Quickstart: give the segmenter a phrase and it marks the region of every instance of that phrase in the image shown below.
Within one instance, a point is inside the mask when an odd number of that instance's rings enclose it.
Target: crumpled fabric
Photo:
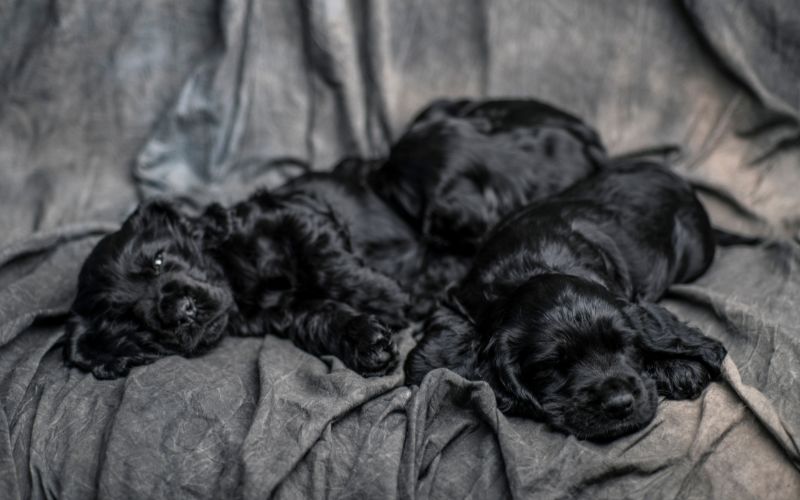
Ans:
[[[800,248],[800,86],[800,6],[791,0],[636,2],[562,0],[558,2],[369,1],[127,0],[29,0],[0,9],[0,317],[0,488],[3,498],[670,498],[800,498]],[[238,200],[259,186],[274,187],[300,172],[302,162],[324,170],[344,155],[383,156],[416,110],[440,96],[534,96],[570,110],[596,126],[612,154],[673,145],[682,148],[675,169],[703,186],[703,200],[717,226],[770,237],[767,245],[720,249],[712,268],[695,283],[673,286],[663,304],[729,348],[722,378],[695,401],[662,401],[655,421],[639,433],[602,445],[569,438],[538,422],[502,415],[485,383],[466,381],[446,370],[433,371],[419,387],[404,387],[401,373],[364,380],[332,357],[313,357],[279,338],[227,338],[215,351],[196,359],[170,357],[137,369],[124,379],[103,382],[62,364],[63,326],[82,262],[100,236],[114,230],[142,197],[178,195],[198,203]],[[403,354],[413,347],[406,331],[399,336]]]

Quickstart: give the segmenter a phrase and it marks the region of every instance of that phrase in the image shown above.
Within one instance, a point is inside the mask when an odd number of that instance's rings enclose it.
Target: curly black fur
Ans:
[[[508,101],[440,101],[426,108],[394,150],[389,162],[345,160],[330,173],[307,173],[272,195],[262,193],[229,209],[213,204],[202,217],[189,219],[165,202],[144,205],[119,231],[103,240],[85,263],[68,331],[67,360],[104,378],[124,374],[133,366],[173,353],[191,356],[205,351],[227,331],[242,335],[273,333],[287,336],[312,353],[335,354],[363,374],[382,374],[396,362],[390,332],[403,324],[410,296],[416,313],[428,311],[435,296],[466,273],[477,242],[497,219],[525,202],[558,192],[603,165],[605,152],[595,132],[575,117],[534,100]],[[150,269],[159,254],[164,261],[157,271]]]
[[[389,160],[375,174],[375,187],[424,237],[430,244],[453,252],[471,254],[489,229],[503,217],[526,204],[555,194],[600,169],[605,164],[605,150],[596,132],[581,120],[563,111],[538,101],[537,100],[442,100],[434,102],[418,116],[391,150]]]
[[[233,297],[222,270],[207,254],[192,222],[178,212],[172,204],[164,201],[154,201],[142,205],[125,221],[120,230],[103,238],[89,255],[80,272],[78,291],[67,325],[66,359],[70,364],[94,373],[97,378],[106,379],[124,375],[134,366],[148,363],[170,354],[196,355],[205,352],[220,340],[224,333],[233,303]]]
[[[671,399],[695,398],[718,374],[726,349],[652,302],[660,298],[670,284],[691,281],[711,264],[716,246],[708,217],[687,183],[659,165],[634,161],[590,177],[553,199],[534,204],[505,219],[488,236],[468,274],[452,292],[452,305],[435,312],[425,323],[425,335],[408,359],[405,368],[408,383],[418,383],[432,368],[447,367],[468,378],[487,381],[495,391],[500,409],[506,412],[542,419],[556,428],[579,437],[604,441],[644,427],[655,415],[658,394]]]
[[[397,351],[391,334],[405,324],[409,297],[394,280],[366,266],[353,251],[348,228],[339,221],[329,205],[312,194],[292,192],[277,195],[262,192],[230,208],[211,204],[200,218],[188,218],[166,201],[146,202],[114,233],[103,238],[84,263],[79,279],[78,291],[67,328],[66,361],[93,374],[100,379],[124,376],[131,368],[174,353],[190,357],[204,352],[219,341],[225,331],[238,335],[260,335],[271,333],[287,337],[313,354],[334,354],[350,367],[365,375],[383,374],[397,364]]]
[[[451,252],[426,244],[417,230],[413,227],[383,198],[379,195],[375,187],[384,186],[380,161],[348,158],[343,160],[330,171],[309,173],[296,178],[278,191],[282,194],[295,193],[305,193],[325,202],[331,209],[332,215],[349,234],[353,253],[370,267],[398,281],[413,298],[412,318],[420,318],[430,310],[436,299],[448,285],[463,277],[469,266],[470,256]]]

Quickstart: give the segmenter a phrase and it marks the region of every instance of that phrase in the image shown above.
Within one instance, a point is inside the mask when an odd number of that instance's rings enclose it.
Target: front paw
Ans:
[[[658,362],[651,367],[651,372],[657,383],[658,392],[668,399],[677,400],[696,399],[715,377],[704,364],[696,361],[671,359]]]
[[[392,337],[392,332],[385,326],[373,317],[364,315],[356,317],[347,323],[344,339],[344,350],[342,358],[349,367],[366,377],[379,376],[383,375],[394,369],[398,362],[398,349]]]
[[[118,358],[102,364],[98,364],[91,367],[91,371],[95,378],[99,380],[111,380],[125,377],[129,374],[132,367],[132,364],[128,358]]]
[[[713,378],[716,378],[720,373],[722,364],[727,354],[727,351],[723,344],[709,337],[704,337],[706,344],[701,351],[701,358],[710,371]]]

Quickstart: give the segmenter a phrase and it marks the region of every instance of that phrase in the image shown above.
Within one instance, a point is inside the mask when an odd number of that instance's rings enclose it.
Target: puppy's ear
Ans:
[[[92,373],[98,379],[112,379],[126,376],[132,367],[153,361],[156,357],[150,353],[146,353],[132,342],[126,339],[125,333],[120,331],[114,332],[101,330],[90,321],[79,315],[73,315],[67,320],[66,327],[65,361],[70,365]]]
[[[477,340],[474,329],[474,325],[463,315],[444,304],[441,308],[433,310],[423,323],[421,329],[422,338],[418,339],[416,347],[411,351],[407,357],[404,370],[407,384],[421,384],[422,380],[427,373],[438,368],[447,368],[465,378],[472,380],[476,379],[475,368],[475,359],[477,352]]]
[[[497,334],[498,338],[491,361],[494,375],[502,390],[495,389],[498,405],[501,411],[509,413],[532,417],[538,417],[544,413],[540,403],[522,381],[522,360],[520,359],[519,346],[510,340],[505,331]]]
[[[654,304],[639,304],[627,307],[628,316],[632,324],[639,334],[639,346],[643,354],[644,367],[654,377],[660,394],[670,399],[692,399],[697,397],[709,383],[718,376],[727,351],[721,343],[704,335],[698,330],[682,322],[666,309]]]
[[[197,236],[201,237],[205,245],[213,247],[225,241],[231,235],[233,224],[233,220],[229,210],[217,203],[213,203],[207,207],[203,214],[198,218],[196,226]]]
[[[191,229],[187,218],[181,213],[176,204],[169,200],[161,198],[156,198],[142,202],[128,219],[125,224],[131,226],[135,232],[154,226],[166,226],[179,227],[186,230]]]
[[[525,343],[520,340],[525,337],[526,333],[520,329],[506,324],[501,327],[504,314],[503,306],[493,308],[493,312],[484,316],[479,322],[478,329],[492,333],[479,355],[479,370],[482,374],[484,379],[490,382],[495,391],[499,408],[502,412],[537,418],[544,414],[541,404],[523,381],[523,371],[527,357],[523,347]]]

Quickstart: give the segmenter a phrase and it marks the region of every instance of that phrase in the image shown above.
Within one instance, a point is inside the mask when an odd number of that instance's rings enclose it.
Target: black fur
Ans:
[[[721,344],[684,323],[655,303],[672,283],[687,282],[699,276],[712,262],[715,246],[708,217],[687,183],[659,165],[633,161],[589,178],[549,201],[534,204],[505,219],[488,236],[468,274],[452,292],[452,305],[433,314],[425,324],[425,335],[406,361],[407,382],[418,383],[432,368],[447,367],[468,378],[490,382],[502,411],[543,419],[558,429],[582,438],[606,440],[641,428],[655,416],[658,394],[671,399],[695,398],[718,373],[726,351]]]
[[[193,223],[178,212],[172,204],[162,201],[154,201],[142,205],[125,221],[120,230],[103,238],[89,255],[80,272],[78,290],[67,325],[66,360],[73,365],[94,373],[97,378],[106,379],[124,375],[134,366],[148,363],[170,354],[196,355],[205,352],[223,336],[233,304],[233,298],[221,268],[208,258]]]
[[[278,193],[303,193],[311,195],[330,206],[334,217],[348,232],[354,253],[372,268],[397,280],[413,298],[414,316],[427,312],[436,296],[440,295],[449,283],[455,282],[465,274],[469,264],[468,257],[427,245],[421,238],[419,233],[379,195],[376,186],[384,186],[383,176],[379,172],[381,161],[350,158],[342,161],[329,172],[313,172],[298,177],[280,189]]]
[[[297,191],[312,194],[332,207],[335,216],[350,233],[354,251],[369,266],[398,280],[414,298],[415,313],[426,313],[438,294],[465,274],[478,241],[500,217],[532,200],[539,199],[560,191],[603,166],[605,162],[605,151],[596,133],[579,119],[541,102],[530,100],[442,101],[431,104],[418,116],[392,151],[387,162],[345,159],[331,171],[306,174],[290,182],[281,192]]]
[[[143,204],[123,225],[119,231],[105,237],[90,254],[81,271],[77,296],[67,328],[66,360],[71,364],[94,373],[97,378],[113,378],[127,374],[131,367],[148,363],[169,354],[192,356],[205,352],[227,332],[237,335],[259,335],[270,333],[285,336],[313,354],[335,354],[347,365],[365,375],[379,375],[396,366],[397,351],[391,334],[405,324],[409,298],[395,281],[366,266],[353,251],[348,228],[340,222],[327,203],[311,194],[292,192],[273,195],[263,191],[229,209],[212,204],[200,218],[188,219],[167,202],[160,201]]]
[[[366,375],[381,374],[395,366],[397,353],[391,334],[406,324],[406,312],[409,306],[409,297],[394,280],[368,267],[354,252],[348,227],[339,220],[329,204],[312,193],[292,192],[276,195],[263,192],[229,210],[232,221],[230,230],[223,242],[211,248],[210,252],[224,269],[236,300],[237,312],[233,324],[233,331],[243,335],[260,334],[265,332],[288,336],[299,346],[314,354],[335,354],[349,366]]]
[[[391,203],[430,244],[453,252],[471,255],[487,231],[503,217],[526,204],[557,193],[601,168],[605,161],[605,150],[596,132],[576,117],[543,103],[532,100],[441,100],[432,104],[417,117],[392,149],[388,161],[375,174],[375,186],[382,197]]]

